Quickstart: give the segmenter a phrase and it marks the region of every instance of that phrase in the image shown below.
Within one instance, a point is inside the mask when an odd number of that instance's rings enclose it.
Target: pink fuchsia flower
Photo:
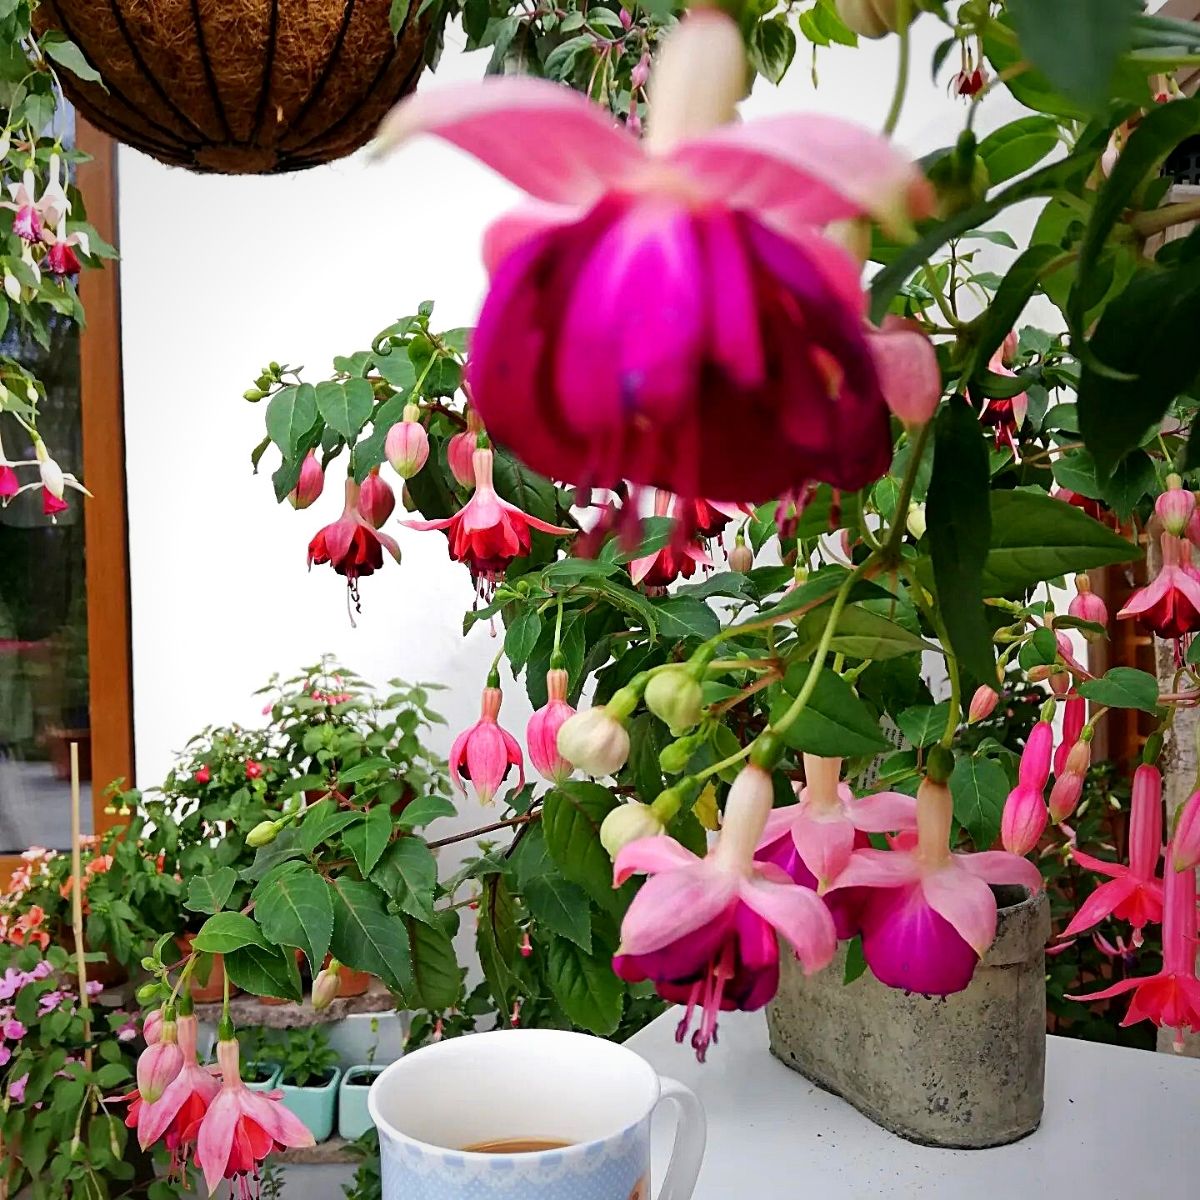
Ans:
[[[994,711],[1000,698],[999,694],[994,688],[982,684],[973,694],[968,713],[968,724],[986,720]]]
[[[392,467],[402,479],[412,478],[420,472],[428,460],[430,449],[429,436],[420,421],[420,409],[416,404],[405,406],[403,420],[390,427],[385,440],[385,456]]]
[[[383,566],[383,552],[385,548],[395,561],[400,561],[400,549],[394,539],[374,529],[358,511],[359,488],[351,478],[346,480],[344,512],[338,521],[322,528],[311,541],[308,550],[308,565],[329,563],[337,573],[344,576],[353,592],[359,578],[370,575]]]
[[[322,494],[325,481],[324,471],[314,451],[309,451],[302,463],[297,485],[288,495],[289,502],[295,510],[304,510],[311,506]]]
[[[464,488],[473,488],[475,484],[473,457],[475,451],[478,447],[479,435],[484,432],[483,421],[474,409],[468,409],[466,413],[467,428],[464,432],[454,435],[449,441],[447,447],[447,464],[456,481]]]
[[[394,492],[390,485],[380,477],[378,468],[373,468],[361,485],[358,503],[358,509],[363,518],[375,529],[379,529],[391,515],[395,508],[396,501]]]
[[[1131,1003],[1121,1025],[1128,1026],[1149,1018],[1156,1026],[1176,1029],[1176,1048],[1182,1044],[1182,1030],[1200,1031],[1200,982],[1196,977],[1197,894],[1195,870],[1176,871],[1168,864],[1165,881],[1165,904],[1163,910],[1163,967],[1153,976],[1128,978],[1098,992],[1068,998],[1086,1002],[1112,998],[1133,991]]]
[[[1173,851],[1170,861],[1175,870],[1181,871],[1196,867],[1200,862],[1200,791],[1195,791],[1188,798],[1180,809],[1172,842]]]
[[[0,978],[0,1001],[6,1001],[14,997],[31,979],[29,975],[13,967],[8,967]]]
[[[1076,849],[1072,851],[1073,859],[1085,869],[1110,877],[1110,881],[1097,887],[1084,902],[1061,936],[1065,938],[1085,931],[1110,915],[1132,925],[1134,946],[1142,945],[1142,929],[1146,924],[1160,922],[1163,911],[1163,886],[1156,873],[1162,846],[1162,777],[1156,767],[1142,763],[1134,772],[1129,829],[1129,866],[1106,862]]]
[[[898,230],[933,207],[929,183],[889,142],[841,119],[806,115],[730,124],[745,88],[746,56],[735,22],[715,9],[691,11],[666,38],[651,80],[653,119],[644,143],[580,93],[544,81],[512,77],[417,95],[394,110],[381,136],[387,146],[424,131],[447,139],[523,187],[536,202],[495,222],[485,237],[484,255],[493,279],[473,338],[470,374],[473,397],[493,437],[537,471],[584,486],[609,488],[622,479],[691,497],[760,502],[812,478],[854,491],[883,474],[892,456],[887,410],[867,345],[859,264],[821,231],[830,223],[871,214]]]
[[[47,268],[54,277],[61,280],[80,273],[82,269],[82,265],[74,250],[77,246],[86,257],[91,252],[87,233],[81,230],[67,232],[65,221],[60,222],[54,231],[45,236],[48,246],[45,262]]]
[[[679,578],[691,578],[698,565],[710,569],[714,564],[702,546],[683,537],[681,527],[677,527],[676,533],[667,545],[645,556],[633,559],[629,564],[631,582],[649,587],[664,588]],[[658,490],[655,499],[655,516],[666,516],[671,510],[672,501],[669,492]],[[676,501],[676,521],[681,520]]]
[[[906,427],[917,428],[926,424],[933,416],[940,402],[942,393],[942,378],[935,348],[927,336],[915,323],[894,315],[886,317],[880,330],[869,335],[870,347],[883,396],[890,410]]]
[[[809,889],[797,886],[773,864],[754,863],[753,854],[774,801],[771,773],[751,764],[741,771],[729,792],[722,831],[714,848],[702,860],[668,836],[647,837],[624,846],[614,863],[614,884],[619,886],[635,873],[651,876],[634,898],[623,921],[620,946],[612,964],[617,974],[628,982],[652,981],[663,998],[688,1005],[676,1039],[683,1041],[698,1007],[703,1014],[691,1042],[701,1062],[716,1034],[720,1011],[761,1009],[774,995],[778,986],[780,936],[794,949],[807,974],[824,968],[832,958],[837,941],[833,921],[823,902]]]
[[[861,912],[863,952],[872,973],[886,986],[932,995],[948,995],[966,988],[976,966],[995,938],[998,905],[990,884],[1019,884],[1036,893],[1042,886],[1040,871],[1026,859],[1003,851],[967,854],[951,853],[952,801],[947,785],[925,778],[917,797],[918,833],[914,844],[885,851],[868,848],[855,850],[829,894],[848,888],[869,888]]]
[[[490,587],[504,573],[512,562],[529,554],[531,547],[531,529],[558,535],[571,535],[573,530],[557,526],[530,515],[501,498],[496,492],[493,483],[493,452],[489,449],[476,449],[473,455],[475,491],[465,506],[451,517],[432,521],[419,520],[403,522],[408,527],[421,530],[448,530],[450,558],[468,565],[473,577]]]
[[[200,1123],[220,1089],[220,1084],[209,1071],[199,1065],[196,1052],[198,1021],[194,1015],[180,1016],[177,1025],[177,1038],[184,1059],[182,1068],[157,1101],[151,1104],[141,1102],[138,1093],[134,1093],[126,1119],[127,1126],[137,1128],[140,1147],[147,1149],[161,1139],[171,1153],[173,1170],[178,1170],[187,1159],[190,1149],[195,1143]]]
[[[459,779],[467,779],[472,783],[481,802],[489,804],[514,765],[518,771],[517,791],[525,786],[523,754],[515,738],[497,724],[503,698],[498,674],[494,669],[489,675],[483,694],[480,720],[456,738],[450,752],[449,765],[453,784],[466,792]]]
[[[568,671],[553,665],[546,675],[548,702],[532,715],[526,728],[526,742],[531,762],[543,778],[557,786],[569,778],[574,768],[559,750],[557,742],[559,729],[577,712],[566,700],[569,682]]]
[[[1197,508],[1195,497],[1191,492],[1183,488],[1181,478],[1174,473],[1167,476],[1167,489],[1156,498],[1155,510],[1167,533],[1175,537],[1181,538],[1185,536],[1189,523]]]
[[[241,1197],[251,1196],[250,1177],[257,1177],[259,1165],[271,1152],[284,1148],[314,1145],[313,1135],[299,1119],[280,1103],[277,1093],[251,1092],[242,1081],[239,1069],[239,1048],[237,1040],[218,1041],[217,1055],[222,1077],[220,1090],[209,1106],[200,1125],[196,1143],[196,1159],[212,1195],[223,1178],[234,1182]]]
[[[42,240],[44,227],[36,196],[37,181],[33,169],[26,169],[20,181],[8,184],[8,188],[11,199],[7,201],[0,201],[0,206],[14,212],[13,233],[22,240],[31,245],[38,243]]]
[[[1186,634],[1200,631],[1200,574],[1192,564],[1192,544],[1165,532],[1161,536],[1162,566],[1154,581],[1137,591],[1117,614],[1118,618],[1136,617],[1146,626],[1163,638],[1179,638]]]
[[[1078,619],[1105,626],[1108,622],[1108,610],[1104,601],[1092,591],[1090,580],[1087,575],[1080,574],[1075,577],[1076,593],[1068,608],[1069,615]],[[1090,640],[1094,640],[1102,635],[1084,631],[1084,636]]]

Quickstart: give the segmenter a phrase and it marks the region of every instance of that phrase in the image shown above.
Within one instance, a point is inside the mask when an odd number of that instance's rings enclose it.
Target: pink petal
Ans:
[[[390,536],[379,531],[372,531],[375,537],[396,562],[400,562],[401,554],[400,548],[396,540]]]
[[[733,874],[705,868],[705,863],[664,872],[649,878],[633,899],[622,924],[620,954],[641,955],[661,949],[718,919],[733,903],[738,887],[738,877]],[[669,840],[653,838],[642,841]]]
[[[201,1167],[210,1193],[214,1192],[224,1175],[232,1147],[235,1129],[242,1110],[240,1100],[242,1094],[251,1095],[246,1088],[222,1087],[211,1103],[201,1123],[197,1139],[196,1160]]]
[[[913,882],[921,877],[921,870],[913,854],[900,851],[883,851],[870,848],[855,850],[846,867],[827,890],[831,892],[848,887],[897,887]]]
[[[797,815],[793,828],[793,839],[801,859],[806,867],[817,878],[819,890],[824,891],[845,869],[855,845],[855,828],[849,819],[839,815],[832,819],[822,820],[813,816],[809,805],[802,805],[803,811]]]
[[[641,583],[654,567],[659,557],[660,551],[656,551],[648,555],[631,560],[629,566],[631,582],[635,584]]]
[[[924,876],[922,883],[923,894],[930,907],[947,921],[966,942],[982,957],[995,938],[997,915],[996,898],[988,884],[976,876],[960,869],[956,863]]]
[[[1153,976],[1124,979],[1109,987],[1098,992],[1082,995],[1067,995],[1066,999],[1081,1001],[1089,1001],[1113,998],[1140,986]]]
[[[469,153],[536,198],[560,204],[588,205],[644,164],[645,158],[636,138],[614,122],[607,112],[570,88],[527,77],[505,76],[443,88],[422,90],[397,106],[383,123],[378,142],[381,152],[395,147],[415,134],[426,133],[441,137]]]
[[[437,520],[405,520],[399,523],[404,527],[422,531],[437,530],[443,530],[449,527],[455,519],[456,515],[451,517]]]
[[[277,1100],[269,1099],[265,1094],[248,1091],[243,1101],[243,1108],[276,1142],[286,1147],[310,1146],[314,1144],[313,1134],[294,1113]]]
[[[1022,885],[1035,894],[1043,888],[1043,879],[1037,866],[1025,858],[1002,851],[986,851],[972,854],[955,855],[955,861],[959,868],[991,884],[1002,885]]]
[[[466,759],[468,776],[482,800],[487,801],[493,797],[503,781],[509,764],[503,734],[494,722],[480,721],[466,743]]]
[[[529,201],[491,223],[485,231],[483,239],[482,256],[489,275],[494,273],[508,253],[539,234],[579,219],[578,208],[535,201]]]
[[[787,834],[790,834],[793,824],[800,811],[800,807],[797,803],[773,809],[767,819],[764,831],[759,840],[758,849],[774,843]]]
[[[517,767],[519,776],[515,790],[520,791],[525,785],[524,760],[522,749],[516,739],[504,729],[500,728],[501,733],[508,756],[508,762]]]
[[[1115,878],[1123,877],[1130,869],[1123,864],[1099,859],[1077,849],[1072,849],[1071,854],[1074,861],[1079,865],[1092,872]]]
[[[465,794],[466,790],[461,772],[461,768],[465,760],[465,751],[468,739],[476,726],[471,726],[460,734],[453,742],[449,757],[448,764],[452,784]]]
[[[870,833],[883,833],[916,829],[916,801],[914,797],[894,792],[880,792],[851,801],[847,807],[848,816],[857,829]]]
[[[654,836],[639,839],[629,843],[620,850],[614,862],[614,887],[619,887],[635,874],[652,875],[698,865],[702,860],[671,837]]]
[[[769,880],[758,872],[741,880],[738,894],[742,902],[774,927],[792,947],[802,964],[806,974],[811,974],[824,968],[831,961],[837,945],[837,937],[832,916],[824,903],[813,891],[790,882],[782,883]]]
[[[1097,887],[1086,899],[1061,935],[1063,937],[1074,936],[1088,929],[1111,914],[1113,910],[1137,890],[1138,884],[1136,880],[1128,877],[1108,881]]]
[[[833,117],[807,114],[772,117],[716,129],[704,136],[681,142],[668,158],[685,167],[729,207],[753,210],[766,220],[778,219],[788,227],[824,225],[834,221],[870,213],[894,230],[908,227],[911,215],[923,215],[928,203],[928,188],[916,166],[887,140],[852,122]]]

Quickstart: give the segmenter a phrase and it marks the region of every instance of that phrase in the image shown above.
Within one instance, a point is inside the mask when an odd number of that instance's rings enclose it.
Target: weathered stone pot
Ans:
[[[1045,1056],[1045,944],[1049,934],[1049,904],[1044,892],[1033,897],[1021,887],[998,887],[999,917],[997,936],[965,991],[946,997],[931,997],[894,990],[879,983],[869,972],[845,986],[845,944],[827,970],[807,978],[791,953],[782,955],[780,992],[768,1011],[771,1050],[780,1060],[820,1086],[844,1098],[879,1125],[915,1143],[951,1148],[983,1148],[1013,1142],[1035,1131],[1042,1117]]]

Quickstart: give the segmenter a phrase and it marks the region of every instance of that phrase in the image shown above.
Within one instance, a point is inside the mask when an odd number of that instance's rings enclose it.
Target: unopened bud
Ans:
[[[1087,575],[1079,574],[1075,579],[1077,594],[1072,600],[1068,609],[1069,615],[1077,619],[1105,626],[1108,622],[1108,610],[1103,600],[1092,591],[1090,580]],[[1090,631],[1084,631],[1084,637],[1092,642],[1104,636]]]
[[[1193,869],[1200,863],[1200,789],[1192,793],[1181,808],[1171,846],[1170,858],[1174,869],[1178,871]]]
[[[312,992],[312,1005],[315,1011],[323,1011],[338,997],[340,989],[340,965],[336,960],[332,960],[329,966],[320,971],[314,981]]]
[[[380,477],[378,468],[373,468],[363,482],[359,493],[358,508],[360,515],[374,528],[379,529],[393,513],[396,504],[395,495],[390,485]]]
[[[296,487],[289,493],[288,498],[293,507],[298,510],[307,509],[319,498],[323,491],[325,479],[323,470],[314,451],[309,451],[303,462]]]
[[[1001,826],[1001,837],[1004,850],[1023,857],[1036,848],[1046,827],[1048,818],[1047,806],[1040,789],[1022,783],[1010,793],[1003,810]]]
[[[926,535],[927,527],[926,506],[922,504],[914,504],[910,506],[906,522],[906,527],[909,534],[918,541]]]
[[[664,824],[650,806],[635,801],[622,804],[612,810],[603,820],[600,830],[600,840],[609,857],[615,859],[618,853],[629,843],[647,837],[656,836],[664,833]]]
[[[739,534],[729,560],[730,568],[734,572],[746,574],[753,568],[754,556],[752,549],[746,545],[743,537]]]
[[[255,404],[264,398],[265,394],[260,388],[255,387],[247,390],[243,394],[244,399]]]
[[[263,821],[254,827],[246,837],[246,845],[255,849],[263,847],[274,842],[282,828],[282,822],[276,821]]]
[[[970,703],[968,715],[968,724],[974,723],[985,720],[994,712],[1000,698],[999,693],[994,689],[986,685],[981,685],[975,692]]]
[[[1056,825],[1072,816],[1081,797],[1086,776],[1091,763],[1091,741],[1082,739],[1074,744],[1067,755],[1063,769],[1056,779],[1049,798],[1049,817]]]
[[[1156,513],[1162,521],[1166,531],[1176,537],[1182,537],[1187,529],[1188,523],[1196,509],[1196,500],[1191,492],[1183,489],[1180,477],[1174,473],[1167,477],[1167,490],[1158,497],[1155,506]]]
[[[154,1104],[182,1070],[184,1063],[183,1051],[177,1042],[174,1022],[165,1022],[163,1028],[163,1038],[158,1042],[148,1046],[139,1057],[137,1065],[137,1075],[138,1091],[144,1103]]]
[[[694,734],[677,739],[665,746],[659,755],[659,766],[667,774],[678,774],[685,770],[691,758],[706,739],[702,734]]]
[[[613,775],[623,767],[630,754],[630,739],[623,723],[610,713],[609,706],[596,706],[575,714],[562,724],[557,736],[557,744],[560,755],[579,769],[594,776]]]
[[[900,23],[897,0],[836,0],[837,12],[842,21],[852,32],[867,38],[877,39],[899,31]],[[915,6],[910,5],[907,11],[911,21]]]
[[[695,727],[701,719],[703,702],[703,692],[700,684],[688,667],[678,666],[656,672],[647,685],[644,696],[646,704],[650,711],[667,725],[673,734],[680,735]]]
[[[428,435],[420,421],[420,409],[415,405],[408,405],[404,411],[404,420],[390,427],[385,442],[385,454],[391,466],[402,479],[409,479],[418,474],[427,462],[430,450]]]

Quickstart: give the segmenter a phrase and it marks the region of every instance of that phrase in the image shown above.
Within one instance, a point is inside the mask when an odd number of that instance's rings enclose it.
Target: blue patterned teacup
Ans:
[[[658,1200],[689,1200],[695,1188],[705,1145],[705,1116],[696,1095],[679,1083],[661,1077],[633,1051],[601,1039],[563,1031],[530,1029],[471,1035],[430,1045],[391,1064],[372,1085],[367,1104],[380,1136],[384,1200],[650,1200],[650,1133],[652,1116],[661,1099],[673,1101],[680,1112],[675,1147]],[[468,1148],[521,1141],[549,1144],[557,1148],[514,1153],[482,1152]]]

